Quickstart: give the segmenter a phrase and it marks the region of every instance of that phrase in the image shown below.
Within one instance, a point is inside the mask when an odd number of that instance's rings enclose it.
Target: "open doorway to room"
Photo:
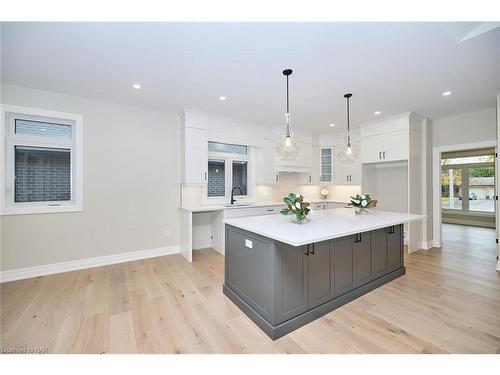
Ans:
[[[464,150],[445,152],[441,153],[441,199],[442,223],[448,223],[482,227],[495,228],[495,148],[485,148],[484,149]]]
[[[480,144],[446,146],[435,148],[434,159],[435,176],[434,181],[434,189],[435,203],[434,224],[436,246],[441,247],[448,252],[456,251],[458,255],[471,255],[490,260],[496,258],[496,211],[496,193],[495,189],[496,165],[495,151],[494,143],[485,142]]]

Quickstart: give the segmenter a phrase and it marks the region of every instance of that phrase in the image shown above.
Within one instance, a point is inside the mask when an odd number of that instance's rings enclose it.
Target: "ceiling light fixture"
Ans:
[[[136,83],[131,86],[136,89],[140,89],[141,87],[141,85]]]
[[[374,115],[380,115],[381,113],[381,111],[376,111],[375,110]]]
[[[328,126],[332,127],[335,127],[335,124],[333,123]]]
[[[442,93],[442,96],[447,96],[451,95],[451,91],[446,91]]]
[[[297,156],[299,151],[299,147],[293,136],[290,126],[289,94],[289,76],[294,72],[290,69],[286,69],[282,72],[286,79],[286,100],[285,127],[284,132],[280,135],[276,145],[276,152],[281,158],[286,159],[295,159]]]
[[[226,97],[224,96],[220,96],[219,99],[221,101],[226,101]]]

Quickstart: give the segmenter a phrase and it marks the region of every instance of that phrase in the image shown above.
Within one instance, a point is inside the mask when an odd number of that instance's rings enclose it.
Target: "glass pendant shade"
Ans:
[[[337,146],[334,151],[337,158],[341,163],[349,163],[359,158],[359,154],[360,146],[359,142],[353,141],[351,138],[349,143],[346,137],[342,145]]]
[[[290,118],[289,114],[286,114],[286,118],[287,122],[285,126],[284,130],[278,138],[275,150],[278,155],[281,159],[294,159],[298,156],[299,150],[299,146],[295,139],[295,138],[289,126],[289,118]]]

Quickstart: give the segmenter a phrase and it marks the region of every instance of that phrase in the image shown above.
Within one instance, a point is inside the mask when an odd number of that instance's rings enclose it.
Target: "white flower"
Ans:
[[[361,195],[361,199],[364,199],[362,200],[366,199],[366,195]]]
[[[295,208],[296,210],[295,205],[293,205],[291,206],[292,210],[295,210]]]
[[[296,198],[300,198],[301,196],[301,194],[300,193],[296,193]]]
[[[356,204],[359,204],[360,202],[360,200],[354,199],[351,201]]]
[[[301,208],[301,206],[299,202],[296,202],[295,205],[296,208],[299,209]]]
[[[364,207],[368,204],[367,199],[366,201],[365,199],[361,201],[361,205]]]

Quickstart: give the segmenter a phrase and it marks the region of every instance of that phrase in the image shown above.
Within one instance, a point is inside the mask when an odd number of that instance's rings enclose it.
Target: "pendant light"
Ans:
[[[286,78],[286,103],[285,124],[285,128],[283,133],[279,137],[276,146],[276,151],[281,158],[288,159],[293,159],[297,157],[299,151],[299,147],[293,136],[290,126],[289,94],[289,76],[294,72],[290,69],[284,69],[283,74]]]
[[[344,95],[344,98],[346,98],[347,116],[347,144],[345,152],[347,156],[352,154],[352,145],[350,135],[350,99],[352,96],[351,92]]]
[[[344,162],[348,162],[352,161],[357,158],[358,153],[359,149],[359,145],[357,143],[353,142],[351,137],[350,130],[350,99],[353,95],[351,93],[347,93],[343,96],[346,100],[347,124],[347,137],[345,146],[338,152],[337,156],[340,161]]]

